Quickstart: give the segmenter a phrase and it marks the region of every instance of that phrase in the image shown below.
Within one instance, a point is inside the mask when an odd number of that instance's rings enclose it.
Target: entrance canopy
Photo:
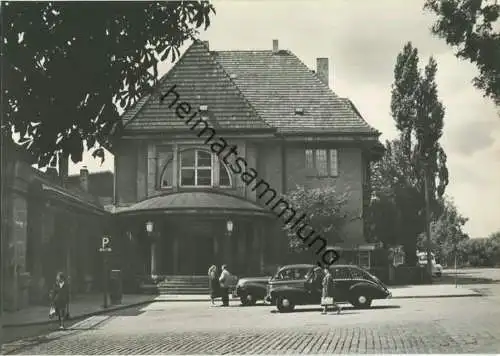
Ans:
[[[116,213],[121,216],[135,216],[147,214],[195,214],[218,215],[229,214],[234,215],[259,216],[274,217],[275,215],[268,209],[246,199],[225,193],[210,191],[188,191],[176,192],[149,198],[127,207],[117,209]]]

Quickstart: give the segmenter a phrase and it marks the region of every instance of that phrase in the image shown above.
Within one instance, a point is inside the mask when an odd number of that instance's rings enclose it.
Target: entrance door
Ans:
[[[193,261],[193,274],[200,275],[204,275],[212,264],[215,264],[213,246],[214,246],[212,237],[205,236],[193,236],[194,240],[192,245],[193,247],[192,253],[193,255],[192,263]]]

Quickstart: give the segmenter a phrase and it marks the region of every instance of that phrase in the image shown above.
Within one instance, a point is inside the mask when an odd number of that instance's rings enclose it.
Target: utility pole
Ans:
[[[428,165],[426,161],[424,164],[424,174],[425,206],[425,225],[427,258],[427,269],[429,274],[428,277],[431,284],[432,282],[432,268],[433,270],[432,261],[432,250],[430,225],[431,225],[430,199],[429,190],[429,182]]]

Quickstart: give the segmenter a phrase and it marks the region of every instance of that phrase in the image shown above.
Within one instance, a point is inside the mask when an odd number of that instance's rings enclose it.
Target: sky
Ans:
[[[478,71],[473,64],[456,59],[452,49],[442,40],[433,36],[429,29],[434,19],[433,15],[422,11],[423,1],[419,0],[293,0],[255,0],[251,1],[235,0],[212,1],[217,11],[208,30],[201,33],[200,38],[210,42],[210,50],[221,50],[272,49],[272,39],[278,39],[280,49],[292,50],[310,69],[315,69],[317,57],[328,57],[330,61],[330,85],[337,94],[352,100],[368,123],[382,132],[382,140],[394,138],[396,134],[393,120],[390,114],[390,91],[393,80],[393,70],[396,57],[406,42],[410,41],[418,48],[422,69],[431,55],[438,61],[437,83],[440,97],[446,109],[444,132],[441,142],[447,154],[450,179],[446,194],[453,199],[462,214],[470,218],[464,229],[473,237],[484,237],[500,228],[500,117],[497,110],[490,100],[483,98],[481,92],[472,86],[471,81]],[[86,165],[90,172],[113,170],[113,157],[108,155],[103,165],[86,153],[83,163],[70,166],[70,174],[76,174],[82,165]],[[160,67],[163,74],[171,67],[171,63],[165,63]]]

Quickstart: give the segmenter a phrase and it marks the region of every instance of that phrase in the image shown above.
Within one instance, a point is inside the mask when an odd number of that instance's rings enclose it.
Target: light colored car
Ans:
[[[440,264],[436,263],[435,256],[432,252],[431,256],[432,270],[433,277],[434,276],[439,277],[441,277],[443,268]],[[417,254],[419,266],[426,266],[428,261],[427,260],[427,253],[425,252],[418,252]]]

